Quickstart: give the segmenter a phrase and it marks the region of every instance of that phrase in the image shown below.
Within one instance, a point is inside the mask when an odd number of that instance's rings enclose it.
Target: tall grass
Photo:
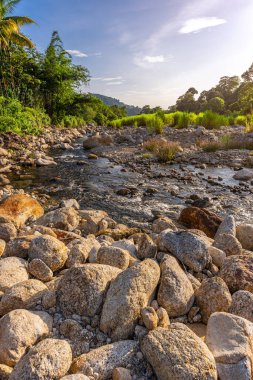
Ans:
[[[219,140],[220,141],[210,141],[212,142],[207,141],[201,142],[199,143],[199,147],[203,149],[203,151],[208,152],[215,152],[221,150],[234,150],[232,149],[239,150],[244,150],[242,149],[249,150],[253,150],[253,144],[251,140],[245,140],[247,139],[239,140],[233,137],[233,136],[228,134],[224,134]]]
[[[157,157],[160,162],[168,162],[174,159],[177,153],[181,151],[181,148],[179,144],[175,142],[167,141],[163,139],[157,137],[155,138],[150,139],[144,143],[144,149],[145,149],[154,153]]]

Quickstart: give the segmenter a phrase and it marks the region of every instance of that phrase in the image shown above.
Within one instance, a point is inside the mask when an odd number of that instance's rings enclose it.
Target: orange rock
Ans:
[[[207,210],[195,207],[189,207],[182,210],[179,220],[181,223],[192,229],[197,229],[203,231],[209,237],[213,239],[218,229],[218,228],[222,221],[222,219],[214,213]]]
[[[34,221],[40,217],[44,214],[44,210],[38,201],[27,195],[21,194],[17,194],[9,197],[0,204],[0,217],[8,220],[14,223],[18,228],[24,225],[28,219],[32,218]]]

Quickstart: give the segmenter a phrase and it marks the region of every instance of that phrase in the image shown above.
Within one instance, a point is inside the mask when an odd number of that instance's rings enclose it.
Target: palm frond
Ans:
[[[24,16],[11,16],[3,18],[6,20],[13,20],[19,27],[27,24],[36,24],[35,21],[28,17]]]
[[[11,14],[14,10],[16,6],[20,3],[21,0],[0,0],[0,8],[2,8],[4,12],[5,13],[1,16],[3,17],[7,15],[7,14]]]
[[[29,48],[34,48],[35,46],[34,44],[28,37],[21,33],[15,33],[17,32],[13,33],[12,32],[11,38],[11,42],[20,46],[26,47]]]

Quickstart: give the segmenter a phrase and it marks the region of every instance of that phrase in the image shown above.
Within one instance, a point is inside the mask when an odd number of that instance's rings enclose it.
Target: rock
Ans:
[[[22,358],[15,367],[10,377],[10,380],[46,379],[58,379],[64,376],[68,371],[70,367],[72,360],[72,355],[71,348],[68,342],[63,340],[51,339],[45,339],[30,349],[28,353],[24,356]]]
[[[9,197],[0,204],[0,216],[5,218],[16,225],[18,228],[23,226],[28,220],[35,220],[41,217],[45,213],[42,207],[36,200],[29,196],[22,194],[16,194]]]
[[[114,368],[121,367],[125,367],[130,364],[132,364],[136,356],[138,348],[138,344],[136,341],[126,340],[107,345],[106,345],[91,351],[91,352],[82,355],[73,361],[71,368],[71,373],[81,373],[87,376],[90,372],[91,367],[94,371],[94,372],[98,373],[98,380],[106,380],[111,378]]]
[[[190,273],[188,272],[186,272],[186,274],[192,285],[194,291],[195,291],[200,287],[201,283],[199,280]]]
[[[141,310],[141,316],[144,323],[144,324],[148,330],[152,330],[156,328],[157,328],[159,320],[155,310],[151,307],[146,307]]]
[[[137,255],[139,259],[151,258],[155,258],[157,251],[157,247],[149,235],[142,233],[144,234],[141,234],[138,240],[138,250]]]
[[[240,181],[248,181],[252,179],[253,179],[253,170],[247,169],[242,169],[238,171],[237,171],[235,175],[234,174],[233,178]]]
[[[17,235],[17,230],[13,223],[9,222],[7,223],[0,223],[0,239],[6,241],[4,242],[9,242],[10,240],[15,238]]]
[[[170,317],[176,317],[184,315],[188,313],[193,304],[194,300],[194,291],[190,281],[182,269],[177,261],[172,255],[167,255],[161,265],[161,280],[159,289],[158,294],[158,302],[167,312]]]
[[[110,246],[108,247],[101,247],[98,252],[97,255],[97,262],[100,264],[104,264],[113,266],[123,270],[127,269],[129,265],[129,255],[128,251],[116,247]]]
[[[215,239],[214,243],[214,247],[219,249],[225,252],[227,256],[235,255],[239,255],[242,254],[242,246],[240,242],[238,241],[236,237],[230,234],[222,234],[220,233]]]
[[[90,235],[85,239],[83,238],[74,240],[68,244],[69,253],[66,265],[69,268],[73,266],[77,266],[81,264],[84,264],[88,259],[92,260],[88,260],[91,262],[96,262],[97,257],[97,253],[100,247],[100,246],[99,242],[95,239],[94,235]],[[94,261],[92,259],[93,257]]]
[[[106,212],[98,210],[81,210],[80,209],[79,214],[82,219],[80,225],[80,230],[82,231],[82,235],[95,234],[100,230],[100,224],[103,219],[109,216]]]
[[[0,379],[3,380],[9,380],[9,377],[12,371],[12,368],[3,364],[0,364]]]
[[[61,201],[60,206],[60,208],[73,208],[77,210],[81,209],[80,208],[80,206],[76,199],[69,199]]]
[[[32,312],[20,309],[18,310],[13,310],[0,319],[0,363],[13,367],[21,358],[25,354],[27,349],[34,345],[39,340],[46,337],[50,334],[52,327],[52,318],[46,312]]]
[[[211,353],[208,349],[204,342],[187,327],[180,323],[173,323],[169,329],[157,328],[156,330],[150,331],[148,335],[144,337],[141,343],[141,348],[144,355],[153,368],[159,380],[166,380],[170,379],[177,380],[217,380],[217,374],[215,361]]]
[[[3,315],[13,310],[18,309],[31,309],[35,307],[39,303],[40,303],[43,296],[48,290],[46,286],[40,281],[31,279],[14,285],[10,288],[6,290],[0,302],[0,315]]]
[[[245,290],[253,292],[253,255],[235,255],[229,257],[225,259],[224,263],[219,273],[219,277],[221,277],[226,283],[231,293],[233,293],[239,290]]]
[[[36,163],[36,165],[41,167],[48,166],[56,166],[57,164],[54,160],[50,158],[51,159],[42,158],[38,158],[40,159],[37,159],[35,163]]]
[[[237,226],[236,230],[236,234],[237,238],[242,245],[243,248],[247,250],[253,251],[253,225],[251,224],[241,224]]]
[[[124,368],[114,368],[112,375],[112,380],[132,380],[131,372],[128,369]]]
[[[195,293],[196,303],[200,308],[201,313],[203,322],[206,323],[213,312],[218,312],[222,311],[227,312],[232,302],[232,298],[227,286],[225,282],[219,277],[214,277],[207,279],[203,280],[199,289]]]
[[[130,256],[135,260],[137,259],[137,250],[133,240],[131,239],[123,239],[118,241],[112,242],[112,246],[120,248],[129,252]]]
[[[211,238],[215,238],[214,237],[222,221],[220,217],[219,217],[215,214],[205,209],[202,209],[194,207],[190,207],[183,209],[180,216],[179,221],[188,227],[188,228],[201,230],[201,231],[205,232],[206,235]]]
[[[252,357],[252,344],[253,324],[245,319],[228,313],[214,313],[209,319],[207,327],[206,343],[213,354],[216,360],[219,377],[221,380],[234,379],[244,380],[252,377],[247,377],[248,370],[247,362],[250,362]],[[225,377],[230,373],[232,377]],[[240,377],[235,377],[236,373]]]
[[[89,150],[98,147],[102,145],[109,145],[113,143],[113,140],[111,136],[107,135],[99,135],[97,136],[93,136],[86,138],[83,142],[83,148]]]
[[[236,234],[236,226],[234,217],[231,215],[227,215],[229,216],[226,216],[220,225],[216,233],[215,238],[216,239],[219,235],[226,234],[233,235],[235,238]]]
[[[28,251],[29,259],[31,260],[35,259],[39,259],[43,261],[53,272],[61,269],[64,265],[68,257],[68,249],[64,243],[53,237],[49,235],[43,235],[34,238],[31,243]]]
[[[209,255],[211,256],[213,264],[214,264],[219,268],[221,268],[226,258],[226,253],[223,251],[217,248],[210,246],[208,249]]]
[[[176,232],[177,228],[171,219],[170,219],[166,217],[160,217],[154,221],[152,225],[152,231],[157,234],[159,234],[163,231],[167,229],[170,229]]]
[[[159,327],[168,328],[170,324],[170,320],[167,312],[164,308],[160,307],[159,307],[157,311],[157,315],[159,320],[158,321],[158,325]]]
[[[146,306],[151,302],[153,294],[157,286],[160,275],[160,270],[158,264],[153,260],[147,259],[133,266],[124,271],[112,282],[108,291],[106,297],[102,312],[100,323],[100,330],[110,335],[114,341],[128,338],[133,335],[135,326],[141,313],[141,309]]]
[[[41,281],[46,282],[51,281],[53,278],[53,271],[40,259],[33,259],[28,265],[28,270],[30,274]]]
[[[232,314],[237,315],[250,321],[253,322],[253,295],[251,292],[244,290],[240,290],[236,292],[235,292],[232,297],[232,303],[228,311]]]
[[[69,375],[65,376],[62,378],[60,379],[63,380],[90,380],[90,378],[82,374],[75,374],[73,375]]]
[[[6,246],[6,242],[4,240],[0,239],[0,258],[2,256],[5,250]]]
[[[70,268],[60,282],[57,291],[59,305],[65,317],[69,317],[74,314],[84,316],[93,317],[98,314],[102,306],[103,301],[111,281],[118,276],[121,271],[118,268],[107,265],[95,264],[86,264],[83,266]]]
[[[60,331],[61,335],[63,335],[67,338],[74,340],[78,339],[79,338],[82,330],[82,326],[76,321],[71,319],[66,319],[61,323],[60,327]]]
[[[14,285],[21,282],[28,280],[29,276],[27,270],[27,262],[24,260],[19,258],[13,257],[8,257],[0,260],[0,291],[5,291],[10,288]]]
[[[79,225],[80,219],[78,212],[72,207],[70,208],[62,208],[52,211],[49,212],[39,219],[36,224],[40,225],[68,231],[72,231],[76,229]]]
[[[174,256],[180,261],[196,272],[201,272],[206,266],[210,261],[210,257],[208,251],[208,245],[205,239],[192,233],[186,231],[174,232],[169,231],[165,230],[160,235],[158,239],[158,245],[161,251],[165,251],[170,253]]]
[[[11,257],[12,256],[18,257],[20,258],[27,259],[28,255],[28,251],[31,242],[34,237],[33,235],[29,235],[27,236],[23,236],[15,238],[14,238],[7,243],[6,246],[5,256]]]
[[[49,291],[43,295],[42,299],[42,303],[43,307],[47,310],[48,309],[55,307],[56,303],[56,293],[53,291]]]

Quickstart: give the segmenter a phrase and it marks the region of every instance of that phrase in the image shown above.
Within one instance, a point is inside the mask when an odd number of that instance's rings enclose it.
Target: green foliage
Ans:
[[[163,133],[163,129],[164,123],[162,119],[156,114],[152,117],[147,119],[146,125],[149,132],[152,133],[161,134]]]
[[[225,100],[220,97],[215,97],[211,99],[210,99],[208,103],[208,108],[212,111],[216,113],[223,113],[225,108]]]
[[[145,142],[144,146],[144,150],[145,149],[151,152],[155,153],[155,154],[160,162],[164,162],[165,163],[170,161],[174,159],[176,155],[181,149],[178,143],[169,141],[156,137],[156,138],[149,139],[149,140]]]
[[[242,115],[240,115],[236,117],[235,120],[235,124],[242,125],[246,127],[247,123],[247,117]]]
[[[211,111],[207,111],[199,115],[196,121],[197,124],[203,126],[207,129],[216,129],[222,126],[226,126],[229,125],[229,121],[228,117],[221,115],[218,114]]]

